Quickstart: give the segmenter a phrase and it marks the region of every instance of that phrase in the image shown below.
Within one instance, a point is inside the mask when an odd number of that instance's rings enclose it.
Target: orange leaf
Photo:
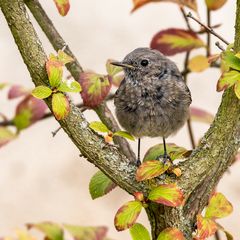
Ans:
[[[61,14],[59,15],[66,16],[70,8],[70,5],[69,0],[54,0],[55,3],[59,13]]]
[[[182,232],[176,228],[167,228],[163,230],[159,235],[157,239],[158,240],[185,240],[184,236]]]
[[[189,70],[191,70],[193,72],[201,72],[207,69],[210,65],[208,61],[208,58],[202,55],[197,55],[199,56],[196,56],[189,60],[188,65]]]
[[[207,4],[208,9],[213,10],[217,10],[223,6],[227,1],[228,0],[205,0],[206,6]]]
[[[133,4],[134,6],[132,10],[132,12],[146,4],[154,2],[169,2],[176,3],[176,4],[185,6],[195,11],[197,11],[197,1],[195,0],[133,0]]]

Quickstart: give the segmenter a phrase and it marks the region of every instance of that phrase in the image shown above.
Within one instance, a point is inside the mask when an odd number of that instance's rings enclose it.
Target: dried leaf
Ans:
[[[143,181],[149,179],[151,179],[158,176],[162,174],[168,169],[170,165],[169,164],[165,164],[161,162],[158,160],[149,160],[142,163],[137,170],[136,175],[137,182],[138,181]]]
[[[130,230],[130,235],[131,233],[132,240],[151,240],[150,234],[146,228],[141,224],[139,223],[137,223],[133,225],[129,230]]]
[[[14,99],[20,97],[25,96],[29,94],[29,90],[28,90],[22,86],[20,85],[13,85],[9,90],[8,95],[8,99]]]
[[[148,3],[157,2],[169,2],[176,3],[176,4],[185,6],[195,11],[197,11],[197,1],[195,0],[133,0],[134,8],[133,6],[132,12],[134,12],[134,11]]]
[[[174,184],[163,184],[151,190],[148,196],[148,199],[154,202],[155,202],[169,206],[173,207],[177,207],[182,205],[184,201],[184,199],[183,192]]]
[[[178,53],[189,51],[193,49],[203,47],[205,46],[203,41],[197,36],[197,34],[192,31],[174,28],[169,28],[169,29],[158,32],[153,38],[151,42],[151,48],[156,49],[164,54],[169,56],[174,55]]]
[[[118,131],[114,133],[113,136],[119,136],[130,140],[135,141],[135,138],[129,133],[125,131]]]
[[[61,120],[65,118],[68,114],[70,110],[70,105],[68,100],[64,94],[60,93],[54,93],[52,97],[52,109],[55,116],[57,120]]]
[[[205,2],[209,10],[217,10],[221,8],[227,1],[228,0],[205,0]]]
[[[16,134],[15,134],[9,129],[5,127],[0,127],[0,148],[5,145],[11,141],[16,138]]]
[[[188,65],[188,69],[193,72],[201,72],[207,69],[210,65],[208,61],[208,58],[207,57],[202,55],[197,55],[199,56],[196,56],[189,60]]]
[[[111,131],[107,128],[107,126],[101,122],[97,121],[93,121],[95,122],[91,122],[89,125],[90,128],[97,132],[104,132],[102,133],[107,132]]]
[[[178,229],[176,228],[167,228],[163,230],[159,235],[157,239],[158,240],[185,240],[183,233]]]
[[[49,87],[45,86],[38,86],[32,90],[32,95],[36,98],[40,99],[44,99],[48,97],[52,94],[52,90]]]
[[[91,72],[85,72],[80,74],[80,79],[79,81],[82,87],[82,90],[81,95],[83,99],[84,105],[92,108],[98,106],[105,98],[108,94],[110,90],[111,86],[111,82],[109,80],[108,76],[103,76],[105,75],[98,74]]]
[[[105,195],[114,189],[117,185],[102,172],[100,171],[99,171],[95,173],[91,179],[89,185],[89,189],[92,199],[95,199],[101,197]]]
[[[195,107],[190,107],[190,112],[191,120],[200,122],[210,124],[213,122],[214,116],[206,111]]]
[[[217,87],[217,91],[221,91],[226,89],[232,86],[237,82],[240,81],[240,73],[239,71],[231,70],[231,71],[223,73],[219,80],[218,79]]]
[[[141,202],[137,201],[130,201],[126,203],[117,211],[117,212],[115,216],[114,223],[117,230],[120,231],[124,230],[131,227],[136,221],[141,211],[142,207],[142,206]]]
[[[214,193],[210,199],[209,203],[206,209],[205,217],[208,218],[214,219],[218,218],[222,218],[227,216],[232,213],[233,209],[232,205],[225,197],[222,193]]]
[[[55,3],[59,13],[61,14],[59,15],[66,16],[70,8],[70,5],[69,0],[54,0]]]
[[[170,172],[174,173],[177,177],[180,177],[182,174],[182,172],[180,168],[172,168],[174,169],[170,169]]]

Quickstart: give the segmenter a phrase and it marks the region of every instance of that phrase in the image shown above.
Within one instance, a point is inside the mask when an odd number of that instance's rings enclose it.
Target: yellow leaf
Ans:
[[[208,61],[208,58],[202,55],[199,55],[194,57],[189,61],[188,66],[189,70],[191,70],[193,72],[201,72],[207,69],[209,66],[210,65]]]

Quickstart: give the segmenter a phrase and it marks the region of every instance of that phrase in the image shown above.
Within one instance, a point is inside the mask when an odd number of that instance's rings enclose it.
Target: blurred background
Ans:
[[[18,227],[30,222],[51,221],[88,226],[106,226],[110,229],[108,236],[114,239],[131,239],[128,231],[118,233],[113,224],[114,215],[120,206],[127,201],[132,200],[132,197],[119,188],[102,198],[92,201],[88,189],[89,178],[97,171],[96,167],[79,157],[79,152],[62,130],[53,138],[51,132],[58,128],[57,122],[52,118],[39,122],[23,132],[17,139],[0,149],[0,236],[9,235]],[[94,0],[82,1],[70,0],[71,8],[67,16],[63,18],[58,13],[53,1],[42,1],[42,5],[55,25],[78,59],[84,69],[91,69],[100,73],[105,73],[105,63],[108,58],[120,60],[128,53],[138,47],[147,47],[155,33],[165,28],[174,27],[185,28],[185,22],[176,4],[164,3],[149,4],[130,15],[132,0]],[[16,84],[21,84],[29,88],[33,87],[29,74],[23,62],[3,16],[0,11],[0,50],[1,54],[0,67],[0,82],[8,82]],[[216,83],[220,74],[218,69],[209,69],[200,74],[189,74],[189,87],[192,93],[193,101],[192,105],[206,110],[212,114],[216,113],[222,94],[216,92]],[[238,239],[239,237],[240,187],[238,183],[240,163],[236,162],[223,177],[217,189],[225,195],[233,205],[234,209],[233,214],[219,222]],[[234,37],[235,1],[228,1],[222,9],[212,13],[212,24],[223,24],[217,31],[225,37],[229,42],[233,42]],[[2,90],[0,94],[0,111],[10,117],[14,115],[17,100],[8,101],[6,95],[8,90]],[[172,142],[187,148],[191,147],[186,126],[176,135],[169,138],[167,142]],[[195,141],[200,139],[209,126],[206,124],[193,122]],[[34,25],[47,53],[54,52],[48,41],[33,19]],[[142,146],[142,157],[149,147],[161,142],[161,138],[152,139],[144,138]],[[204,1],[198,1],[201,19],[204,23],[206,18]],[[185,54],[179,54],[171,58],[181,69]],[[85,116],[90,121],[98,119],[92,111],[85,111]],[[143,210],[138,221],[148,226],[146,214]],[[218,39],[212,38],[213,54],[220,51],[213,44]],[[136,152],[138,143],[131,143]],[[75,96],[76,102],[81,102],[80,96]],[[194,52],[205,53],[204,49]],[[113,110],[113,103],[109,104]],[[193,26],[198,27],[193,22]]]

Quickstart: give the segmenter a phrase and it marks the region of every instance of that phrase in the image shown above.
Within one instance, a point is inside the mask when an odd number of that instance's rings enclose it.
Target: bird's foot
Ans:
[[[156,158],[157,160],[161,160],[162,161],[164,165],[169,163],[169,161],[172,165],[173,163],[173,162],[171,158],[168,154],[165,154],[161,155]]]
[[[141,161],[138,159],[134,160],[136,161],[131,161],[130,164],[135,166],[138,167],[141,165]]]

